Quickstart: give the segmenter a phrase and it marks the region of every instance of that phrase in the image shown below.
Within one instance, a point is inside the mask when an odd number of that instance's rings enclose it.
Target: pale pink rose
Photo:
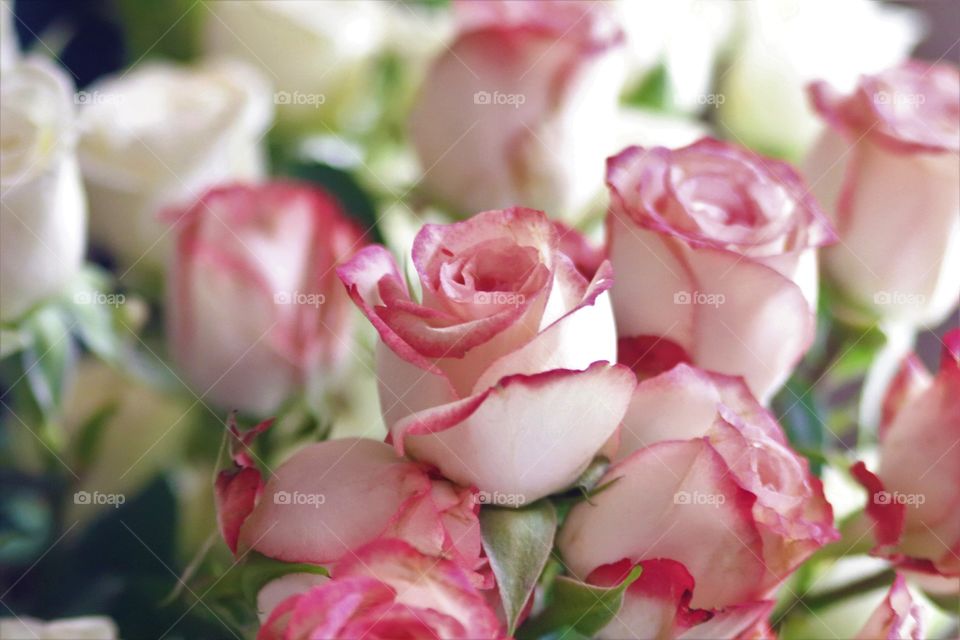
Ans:
[[[925,637],[923,633],[923,621],[921,608],[915,601],[909,590],[905,579],[898,574],[885,599],[872,614],[862,629],[856,635],[855,640],[873,640],[881,638],[904,640],[921,640]]]
[[[265,484],[247,454],[236,456],[237,469],[222,472],[217,483],[218,507],[222,533],[230,548],[238,554],[250,549],[277,560],[330,566],[357,547],[381,538],[398,538],[407,541],[423,553],[450,558],[460,564],[478,584],[487,582],[476,571],[482,566],[477,497],[473,490],[460,488],[434,475],[425,466],[397,457],[390,445],[372,440],[350,438],[312,444],[302,448],[276,469]]]
[[[602,189],[602,162],[613,145],[619,95],[626,75],[621,33],[611,7],[604,3],[571,1],[534,2],[494,0],[456,3],[460,32],[434,63],[421,90],[411,117],[411,139],[423,166],[423,185],[431,195],[452,207],[458,214],[519,204],[549,211],[571,219]]]
[[[915,359],[909,358],[892,384],[884,407],[887,420],[880,426],[880,463],[875,474],[871,473],[862,462],[854,465],[853,474],[870,492],[865,512],[874,522],[875,552],[892,560],[905,569],[954,577],[960,576],[960,328],[947,333],[939,372],[932,379]]]
[[[196,393],[224,407],[266,416],[306,384],[322,384],[348,356],[354,314],[335,272],[336,265],[361,246],[361,233],[328,194],[313,187],[292,183],[276,182],[259,185],[232,185],[211,190],[185,212],[171,212],[170,217],[177,225],[176,250],[169,272],[168,323],[171,356]]]
[[[876,75],[863,77],[854,93],[842,97],[824,83],[816,83],[810,88],[814,105],[829,125],[805,162],[806,172],[815,196],[832,217],[842,242],[823,252],[825,273],[844,295],[847,315],[854,320],[868,323],[884,318],[926,326],[938,324],[957,306],[960,289],[960,125],[960,74],[954,65],[910,62]]]
[[[398,638],[432,640],[437,638],[471,640],[501,638],[500,624],[495,614],[472,584],[467,574],[453,562],[424,555],[403,541],[387,538],[356,549],[338,562],[329,581],[288,598],[275,607],[257,636],[258,640],[281,640],[342,639],[394,640]]]
[[[748,613],[763,612],[774,588],[819,547],[837,537],[830,505],[826,502],[819,480],[810,473],[807,461],[791,450],[775,418],[754,399],[741,379],[709,373],[681,364],[669,371],[639,383],[621,429],[619,457],[599,484],[616,483],[572,509],[558,537],[558,546],[572,574],[591,581],[611,571],[609,564],[623,568],[654,560],[656,572],[634,590],[629,610],[637,613],[635,620],[651,622],[670,612],[669,621],[693,615],[696,623],[717,617],[721,609],[741,631],[757,620]],[[684,601],[677,595],[689,591],[693,594]]]
[[[437,466],[445,476],[464,486],[478,486],[482,497],[516,506],[570,486],[614,432],[627,407],[635,379],[626,367],[615,365],[616,339],[607,290],[611,283],[611,266],[604,261],[589,282],[560,248],[558,229],[539,211],[517,208],[481,213],[462,223],[424,226],[415,239],[412,255],[422,291],[421,302],[412,297],[392,255],[380,245],[365,248],[338,270],[351,296],[381,335],[378,358],[381,408],[396,450]]]
[[[622,607],[612,621],[595,637],[599,640],[618,640],[637,637],[638,631],[643,630],[643,638],[709,639],[714,640],[744,638],[749,631],[762,624],[773,608],[774,601],[766,600],[733,605],[720,610],[698,609],[689,606],[695,585],[693,578],[681,563],[668,559],[653,559],[639,562],[643,569],[642,574],[626,591]],[[588,577],[587,583],[603,586],[612,586],[620,583],[635,565],[628,560],[597,567]]]
[[[817,287],[816,247],[831,241],[834,232],[795,171],[784,163],[772,160],[731,144],[707,138],[680,149],[630,147],[608,160],[607,179],[611,200],[607,222],[609,255],[617,275],[612,295],[621,342],[639,341],[650,345],[662,343],[684,353],[680,359],[711,370],[744,377],[754,394],[764,402],[780,387],[809,346],[814,336]]]

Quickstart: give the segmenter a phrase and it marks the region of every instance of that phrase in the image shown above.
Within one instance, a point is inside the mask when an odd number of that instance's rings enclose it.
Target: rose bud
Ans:
[[[682,364],[665,373],[639,383],[621,429],[620,457],[597,484],[610,486],[572,509],[558,537],[558,545],[567,566],[576,577],[601,584],[613,574],[643,563],[649,582],[642,582],[627,594],[628,604],[619,616],[635,628],[658,628],[681,613],[687,624],[721,621],[719,610],[740,612],[727,622],[751,626],[778,584],[822,545],[837,538],[831,507],[825,500],[819,480],[810,473],[807,461],[791,450],[775,418],[752,397],[743,380],[706,372]]]
[[[923,326],[937,325],[957,306],[960,287],[960,129],[960,73],[954,65],[911,62],[879,74],[863,77],[855,91],[841,96],[823,82],[811,86],[812,101],[829,126],[804,162],[815,196],[832,216],[842,242],[823,252],[825,273],[843,294],[845,316],[852,321],[869,324],[881,319]]]
[[[169,273],[167,321],[172,357],[196,392],[224,407],[264,416],[276,410],[283,401],[308,384],[312,389],[331,381],[348,355],[354,315],[334,267],[361,245],[361,233],[330,196],[319,189],[294,183],[274,182],[258,186],[236,185],[212,189],[184,212],[173,212],[171,217],[178,220],[175,252]]]
[[[436,478],[421,465],[396,456],[389,445],[372,440],[351,438],[306,445],[276,469],[264,486],[253,464],[241,461],[238,471],[222,473],[217,488],[221,527],[228,545],[239,554],[251,549],[277,560],[330,566],[356,547],[383,537],[402,538],[423,553],[448,557],[464,567],[479,584],[481,578],[475,572],[480,566],[480,531],[476,513],[480,509],[473,492]]]
[[[888,421],[881,425],[879,463],[876,474],[871,473],[861,461],[851,471],[869,492],[866,513],[875,525],[872,529],[877,546],[875,553],[889,558],[905,569],[954,577],[960,576],[960,443],[960,329],[954,329],[945,336],[945,344],[939,372],[932,378],[917,370],[921,366],[914,358],[908,360],[890,388],[883,412]]]
[[[625,76],[623,39],[611,7],[603,3],[571,2],[511,2],[499,1],[458,2],[460,29],[454,41],[435,62],[421,90],[411,118],[411,138],[424,170],[422,181],[427,191],[458,214],[520,204],[548,211],[571,220],[602,190],[602,163],[613,144],[618,98]]]
[[[162,271],[170,254],[173,235],[161,214],[169,207],[186,206],[213,185],[236,180],[256,179],[263,176],[263,138],[273,118],[269,86],[256,70],[236,62],[212,61],[192,68],[165,63],[147,63],[123,74],[107,78],[78,93],[83,131],[79,149],[81,166],[90,201],[92,239],[112,251],[124,269],[136,268],[151,275]]]
[[[472,584],[467,574],[453,562],[424,555],[403,541],[387,539],[366,545],[345,556],[335,567],[331,579],[304,592],[292,595],[277,605],[259,631],[258,640],[356,639],[387,640],[402,638],[413,640],[455,639],[472,640],[501,638],[500,624],[494,612]]]
[[[814,335],[817,271],[815,248],[834,239],[831,227],[794,170],[784,163],[768,159],[737,146],[707,138],[680,149],[630,147],[608,160],[607,179],[611,200],[607,218],[608,252],[617,274],[612,295],[622,350],[629,351],[632,340],[685,352],[680,359],[710,370],[744,377],[752,392],[764,403],[780,387],[811,343]]]
[[[379,333],[378,362],[381,408],[396,450],[437,466],[445,476],[464,486],[477,486],[493,503],[517,506],[570,486],[614,432],[627,407],[635,379],[626,367],[612,364],[616,352],[615,331],[607,291],[611,283],[611,266],[604,261],[589,282],[560,248],[558,229],[539,211],[517,208],[481,213],[459,224],[424,225],[414,240],[412,255],[422,294],[420,303],[412,298],[394,258],[381,245],[363,249],[338,271],[350,294]]]
[[[86,243],[86,206],[75,155],[76,123],[72,81],[61,68],[41,58],[29,58],[5,68],[0,83],[0,122],[4,142],[0,151],[0,287],[3,293],[0,303],[0,321],[9,322],[17,319],[38,302],[60,293],[81,267]]]
[[[854,640],[870,640],[878,638],[899,639],[899,638],[920,640],[924,637],[923,618],[921,608],[908,589],[906,581],[901,575],[897,575],[886,597],[876,609],[856,636]]]

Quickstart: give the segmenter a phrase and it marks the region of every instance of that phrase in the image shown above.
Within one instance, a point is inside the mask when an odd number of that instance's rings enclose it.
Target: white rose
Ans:
[[[877,72],[904,59],[922,36],[921,24],[912,10],[866,0],[766,0],[762,2],[737,3],[741,12],[741,37],[730,55],[729,65],[719,77],[719,93],[724,96],[718,121],[743,143],[769,151],[776,151],[798,157],[810,145],[820,128],[817,117],[805,97],[807,83],[821,79],[842,90],[852,88],[860,74]]]
[[[260,178],[263,174],[262,139],[272,120],[271,92],[264,78],[252,68],[237,62],[209,61],[193,68],[161,63],[144,64],[127,73],[104,80],[76,94],[81,106],[82,133],[79,156],[91,207],[91,236],[115,253],[124,267],[162,268],[173,242],[168,223],[162,220],[161,213],[169,207],[189,203],[209,187],[221,182]]]
[[[0,304],[0,321],[14,320],[44,298],[58,293],[80,268],[84,254],[86,208],[75,156],[76,124],[71,82],[65,72],[51,62],[37,58],[19,62],[4,70],[0,82],[0,127],[3,131],[0,146],[0,190],[0,284],[3,294]]]
[[[340,121],[358,117],[357,100],[370,94],[371,65],[385,37],[387,3],[376,0],[343,1],[339,0],[322,0],[310,2],[278,2],[274,1],[214,2],[206,4],[209,15],[205,25],[203,46],[208,53],[236,57],[259,67],[275,86],[274,102],[278,105],[278,118],[282,123],[293,124]]]

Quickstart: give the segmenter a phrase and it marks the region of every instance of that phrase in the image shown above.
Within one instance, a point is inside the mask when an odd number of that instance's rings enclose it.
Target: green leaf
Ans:
[[[666,64],[661,63],[646,74],[638,86],[627,94],[625,102],[631,106],[669,112],[674,109],[673,89],[668,69]]]
[[[264,585],[275,579],[291,573],[308,573],[329,576],[329,571],[323,566],[305,563],[290,563],[279,561],[251,551],[245,560],[243,565],[240,569],[241,575],[241,588],[244,595],[250,602],[256,602],[257,594]]]
[[[531,640],[536,638],[565,637],[578,637],[567,633],[590,637],[604,628],[618,614],[623,602],[623,594],[630,585],[638,579],[642,572],[642,567],[636,565],[620,584],[610,587],[602,587],[587,584],[566,576],[558,577],[551,589],[547,606],[539,615],[524,624],[517,635],[518,640]]]
[[[111,402],[94,412],[78,430],[74,446],[75,455],[81,467],[88,467],[95,459],[95,455],[104,430],[109,421],[115,414],[118,408],[118,402]]]
[[[63,315],[54,307],[43,307],[27,318],[24,326],[32,335],[31,344],[23,351],[22,360],[25,376],[35,400],[46,418],[53,418],[58,414],[65,384],[66,373],[71,360],[71,352],[72,342]]]
[[[508,626],[508,634],[512,636],[518,618],[534,589],[551,553],[557,525],[557,515],[553,506],[548,500],[542,500],[520,509],[485,507],[480,511],[480,521],[483,545],[498,584]]]

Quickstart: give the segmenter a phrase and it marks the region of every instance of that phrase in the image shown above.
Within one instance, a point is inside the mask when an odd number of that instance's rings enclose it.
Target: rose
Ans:
[[[114,252],[126,270],[135,267],[145,272],[161,270],[169,256],[171,239],[168,226],[161,222],[160,213],[168,207],[186,205],[214,184],[239,179],[251,179],[263,176],[261,141],[272,119],[269,86],[255,70],[236,62],[210,61],[192,68],[163,63],[143,64],[124,74],[99,81],[78,94],[83,131],[79,151],[81,165],[90,200],[92,238]]]
[[[365,99],[376,90],[371,79],[377,75],[373,65],[387,35],[389,9],[386,4],[375,0],[361,0],[352,2],[265,2],[211,3],[204,25],[203,46],[208,53],[242,60],[259,68],[275,85],[274,99],[279,120],[286,125],[347,125],[365,115]]]
[[[0,618],[0,638],[7,640],[75,640],[79,638],[90,640],[116,640],[119,636],[116,623],[110,618],[105,616],[83,616],[45,621],[26,616],[19,616],[14,618]]]
[[[690,602],[691,595],[694,591],[694,580],[681,563],[667,559],[655,559],[636,563],[642,567],[641,576],[627,588],[621,607],[609,624],[594,636],[599,640],[617,640],[634,637],[639,629],[645,630],[645,638],[708,638],[712,640],[743,640],[750,637],[747,632],[763,624],[773,607],[773,601],[761,601],[737,604],[718,611],[691,608]],[[626,560],[602,566],[592,572],[586,581],[594,585],[610,587],[622,582],[634,565]]]
[[[502,637],[497,617],[460,567],[449,561],[424,555],[400,540],[381,540],[358,549],[338,562],[330,580],[305,592],[291,596],[276,606],[258,634],[258,640],[306,640],[310,638],[367,638],[374,640],[399,638],[422,639],[446,638],[467,640]]]
[[[742,380],[706,372],[681,364],[665,373],[638,384],[620,432],[621,442],[617,460],[598,483],[606,489],[572,509],[558,536],[558,548],[573,575],[601,584],[635,564],[643,564],[649,581],[628,594],[629,603],[618,617],[633,628],[660,628],[658,613],[685,612],[677,621],[702,622],[714,616],[710,610],[733,608],[744,615],[736,618],[745,624],[765,610],[770,592],[820,546],[839,537],[832,524],[832,509],[824,498],[820,481],[809,472],[807,461],[790,449],[777,421],[752,396]],[[696,637],[715,637],[699,628]]]
[[[557,228],[539,211],[518,208],[480,213],[463,223],[423,226],[413,244],[413,261],[422,291],[422,303],[414,302],[392,256],[380,245],[364,249],[338,270],[352,297],[379,332],[378,373],[382,413],[397,450],[437,466],[444,475],[457,483],[530,501],[571,485],[614,431],[626,408],[635,381],[626,367],[608,364],[615,357],[615,333],[606,290],[610,287],[611,266],[605,261],[589,283],[560,248]]]
[[[629,350],[629,340],[671,343],[685,352],[684,358],[701,367],[744,377],[756,396],[765,402],[787,377],[814,338],[817,281],[815,248],[832,239],[832,230],[796,173],[787,165],[730,144],[707,138],[680,149],[630,147],[608,161],[607,181],[612,201],[607,219],[609,255],[617,275],[612,294],[622,350]]]
[[[422,88],[411,118],[411,137],[424,171],[421,182],[432,195],[461,213],[520,204],[546,210],[565,218],[577,217],[588,201],[602,189],[602,161],[611,147],[619,93],[624,78],[621,37],[610,8],[603,3],[568,2],[495,2],[460,2],[460,32],[449,48],[437,59]]]
[[[264,487],[257,471],[245,460],[236,471],[222,473],[217,485],[219,519],[224,537],[230,547],[239,554],[251,549],[269,557],[288,562],[305,562],[329,567],[354,548],[380,538],[401,538],[428,555],[451,557],[479,583],[480,535],[477,513],[479,508],[474,493],[433,477],[422,465],[397,457],[388,445],[373,440],[349,438],[304,446],[275,470]],[[318,499],[294,499],[299,495]]]
[[[836,2],[799,2],[792,0],[773,0],[768,2],[733,3],[739,13],[737,37],[729,42],[728,64],[716,80],[719,93],[727,99],[720,106],[717,120],[735,139],[754,148],[769,150],[793,158],[800,158],[816,138],[820,128],[815,113],[804,100],[805,85],[815,79],[825,79],[836,86],[853,87],[859,74],[876,72],[902,61],[923,37],[924,31],[919,12],[903,7],[863,0],[840,0]]]
[[[93,358],[84,358],[72,372],[65,393],[62,411],[65,435],[69,437],[69,450],[82,461],[82,466],[72,463],[80,476],[72,490],[132,497],[173,460],[178,460],[190,433],[198,425],[189,403],[179,396],[153,387],[128,372],[121,372]],[[70,502],[65,513],[72,521],[91,521],[106,505],[80,505]],[[97,453],[83,461],[83,448]],[[29,444],[35,448],[36,443],[31,436]]]
[[[922,612],[920,606],[914,599],[907,586],[906,580],[902,576],[897,575],[886,597],[875,610],[855,638],[855,640],[869,640],[875,638],[920,638],[924,637]]]
[[[273,182],[257,186],[237,185],[212,189],[184,212],[171,214],[179,223],[176,235],[176,252],[169,273],[168,320],[170,348],[174,360],[196,391],[222,405],[257,414],[269,414],[295,390],[331,381],[348,354],[354,316],[333,268],[361,244],[361,234],[330,196],[315,188],[295,183]]]
[[[82,263],[85,246],[86,207],[75,156],[76,127],[71,80],[58,66],[40,58],[27,58],[4,69],[0,82],[0,119],[3,135],[0,169],[0,283],[3,293],[0,303],[0,321],[9,322],[21,316],[35,304],[60,292],[77,273]]]
[[[823,252],[825,273],[844,295],[847,319],[869,324],[879,319],[905,322],[909,325],[933,326],[941,322],[957,304],[960,287],[960,197],[955,186],[960,182],[960,73],[955,66],[911,62],[874,76],[863,77],[855,91],[842,97],[821,82],[811,86],[813,102],[829,126],[805,162],[816,197],[833,216],[842,242]]]
[[[884,407],[880,436],[880,461],[875,476],[861,461],[851,471],[870,493],[865,511],[872,521],[877,554],[888,557],[907,569],[955,577],[960,575],[960,561],[955,553],[960,546],[960,448],[956,445],[960,437],[960,330],[955,329],[944,337],[945,346],[939,372],[932,380],[915,358],[909,358],[891,385]]]

